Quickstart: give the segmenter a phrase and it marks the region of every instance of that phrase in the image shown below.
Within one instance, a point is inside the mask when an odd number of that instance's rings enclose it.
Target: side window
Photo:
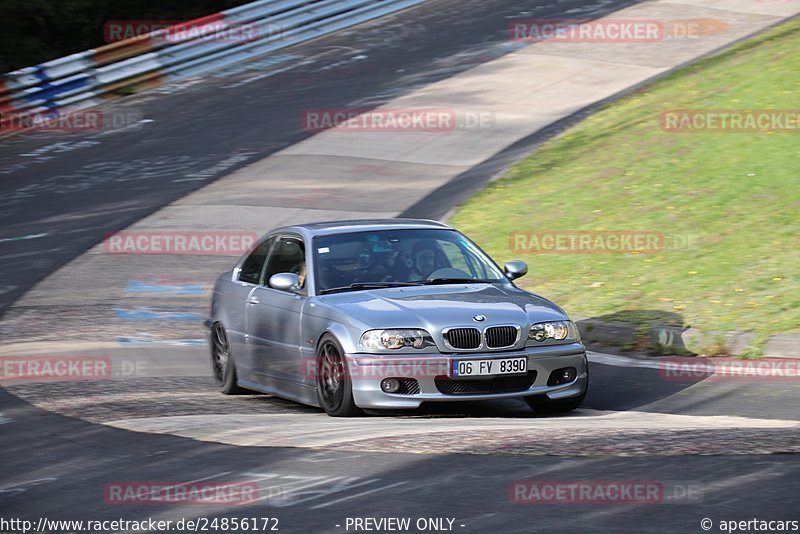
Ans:
[[[263,267],[269,250],[271,246],[275,241],[277,237],[270,237],[258,246],[243,263],[240,270],[239,277],[240,281],[254,284],[258,284]]]
[[[294,273],[298,275],[301,287],[305,285],[306,272],[305,249],[302,239],[291,237],[283,237],[276,242],[268,261],[263,280],[263,284],[267,285],[271,276],[280,273]]]

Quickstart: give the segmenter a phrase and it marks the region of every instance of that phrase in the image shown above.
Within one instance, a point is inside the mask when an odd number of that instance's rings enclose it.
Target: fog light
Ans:
[[[572,367],[568,367],[566,368],[558,369],[552,372],[548,380],[547,386],[554,386],[564,384],[571,382],[575,380],[577,376],[577,372],[576,368]]]
[[[388,378],[383,380],[382,380],[380,385],[382,390],[387,393],[396,393],[400,388],[400,380],[392,378]]]

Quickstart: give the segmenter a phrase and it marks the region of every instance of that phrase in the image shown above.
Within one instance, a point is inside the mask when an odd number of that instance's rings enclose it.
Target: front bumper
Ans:
[[[351,376],[354,401],[357,407],[371,409],[411,409],[419,407],[423,402],[444,401],[467,401],[522,397],[543,394],[552,399],[559,399],[579,396],[586,390],[588,383],[588,367],[584,345],[580,343],[540,347],[531,347],[517,351],[471,353],[465,354],[433,354],[406,356],[363,354],[346,354],[348,369]],[[474,394],[443,394],[436,384],[436,377],[447,377],[452,359],[467,360],[493,360],[527,356],[528,371],[537,373],[530,387],[513,391],[489,392]],[[380,385],[383,378],[411,378],[419,383],[419,392],[411,394],[385,393]],[[546,385],[552,372],[566,367],[573,367],[577,371],[575,381],[553,386]],[[455,378],[451,380],[468,380]]]

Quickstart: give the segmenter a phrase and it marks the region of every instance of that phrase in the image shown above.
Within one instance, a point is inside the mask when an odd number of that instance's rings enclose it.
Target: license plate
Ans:
[[[512,358],[484,360],[452,360],[451,375],[453,377],[487,376],[511,374],[519,374],[527,372],[527,357]]]

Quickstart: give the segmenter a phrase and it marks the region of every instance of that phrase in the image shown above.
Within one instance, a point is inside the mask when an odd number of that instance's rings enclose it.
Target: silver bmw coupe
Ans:
[[[326,222],[283,227],[267,233],[234,267],[219,277],[214,288],[209,321],[212,373],[221,391],[227,394],[253,390],[320,407],[332,416],[354,416],[368,410],[417,408],[425,402],[522,397],[535,411],[551,413],[570,411],[579,406],[587,393],[588,375],[586,353],[575,325],[561,308],[546,299],[517,288],[512,281],[528,273],[525,262],[509,261],[502,269],[472,241],[449,226],[429,220],[387,219]]]

